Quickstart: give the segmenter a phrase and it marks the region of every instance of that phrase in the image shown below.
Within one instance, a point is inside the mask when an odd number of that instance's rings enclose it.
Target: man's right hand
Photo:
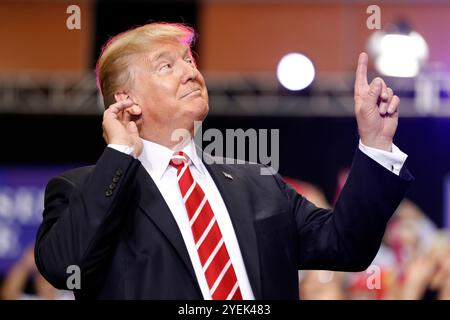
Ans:
[[[105,111],[103,115],[103,121],[102,125],[103,129],[103,136],[107,144],[114,144],[125,145],[133,148],[136,157],[141,154],[143,146],[142,141],[139,136],[139,132],[136,123],[132,119],[141,115],[141,108],[130,99],[125,99],[109,106]]]

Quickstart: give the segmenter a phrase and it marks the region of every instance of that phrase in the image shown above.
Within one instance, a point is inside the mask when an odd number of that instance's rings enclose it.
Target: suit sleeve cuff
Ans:
[[[107,147],[114,149],[120,152],[124,153],[133,157],[136,158],[134,152],[134,148],[126,145],[114,144],[108,144]]]
[[[403,152],[394,144],[392,144],[392,151],[390,152],[370,147],[363,144],[361,140],[359,140],[359,149],[368,156],[385,168],[390,171],[398,175],[404,164],[408,156],[408,155]]]

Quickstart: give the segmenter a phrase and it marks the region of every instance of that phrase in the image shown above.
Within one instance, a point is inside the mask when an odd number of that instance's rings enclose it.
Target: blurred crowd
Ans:
[[[0,283],[0,300],[74,300],[73,292],[66,290],[59,290],[55,288],[49,283],[45,279],[38,271],[35,263],[34,254],[34,244],[31,244],[25,251],[22,256],[10,269],[4,278]]]
[[[305,270],[299,271],[300,276],[299,287],[301,300],[359,300],[363,299],[378,300],[450,300],[450,238],[448,230],[441,230],[436,227],[418,206],[408,200],[404,200],[400,205],[389,222],[379,252],[369,268],[365,271],[356,273],[338,272],[323,270]],[[310,184],[290,179],[286,179],[291,185],[319,207],[330,207],[320,190]]]

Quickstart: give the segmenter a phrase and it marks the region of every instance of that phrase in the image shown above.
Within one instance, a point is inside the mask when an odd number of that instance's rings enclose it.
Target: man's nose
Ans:
[[[197,68],[192,64],[187,62],[184,62],[183,67],[182,79],[182,83],[186,83],[191,80],[195,80],[197,78],[198,72]]]

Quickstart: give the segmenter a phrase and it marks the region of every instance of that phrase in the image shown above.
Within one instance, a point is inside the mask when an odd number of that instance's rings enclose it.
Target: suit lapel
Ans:
[[[199,292],[200,296],[202,295],[187,249],[178,226],[171,212],[159,190],[154,182],[142,165],[139,167],[138,180],[139,186],[141,189],[140,195],[146,195],[141,197],[139,205],[149,219],[155,223],[155,224],[166,237],[178,253],[186,268],[188,269],[193,281]]]
[[[243,182],[237,175],[233,175],[234,170],[230,170],[230,166],[218,164],[209,165],[205,164],[216,185],[217,186],[226,206],[232,222],[237,238],[252,289],[256,300],[262,298],[261,289],[260,267],[257,242],[251,206],[245,188],[244,190]]]

